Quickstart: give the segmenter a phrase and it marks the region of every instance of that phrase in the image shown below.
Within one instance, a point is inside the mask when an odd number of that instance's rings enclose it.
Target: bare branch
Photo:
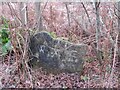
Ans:
[[[7,3],[9,7],[9,9],[10,9],[12,14],[16,17],[20,23],[21,25],[22,23],[22,22],[20,18],[18,16],[11,4],[9,2]],[[12,13],[12,12],[13,12],[14,13]]]
[[[70,27],[70,11],[69,11],[67,3],[65,3],[65,5],[67,12],[68,24]]]
[[[89,21],[90,24],[91,22],[89,15],[85,6],[83,2],[81,2],[82,5],[85,11]]]

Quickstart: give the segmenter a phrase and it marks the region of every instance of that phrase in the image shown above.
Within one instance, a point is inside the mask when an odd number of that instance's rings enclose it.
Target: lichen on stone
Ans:
[[[82,72],[83,68],[84,60],[83,60],[87,50],[87,45],[83,44],[74,44],[68,41],[52,38],[48,32],[46,32],[42,31],[42,32],[36,34],[32,36],[31,35],[29,46],[29,51],[31,59],[29,60],[32,60],[28,63],[33,64],[33,62],[38,61],[36,60],[40,61],[36,63],[39,65],[37,66],[45,68],[46,70],[51,72],[55,72],[55,70],[62,72]]]

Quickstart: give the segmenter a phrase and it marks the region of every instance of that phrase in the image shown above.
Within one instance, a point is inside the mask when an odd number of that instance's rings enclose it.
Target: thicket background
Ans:
[[[0,22],[0,54],[1,52],[0,61],[0,87],[43,87],[43,88],[48,87],[67,87],[72,88],[74,82],[74,86],[83,88],[98,87],[104,88],[105,87],[119,87],[120,79],[119,81],[120,75],[119,70],[120,62],[120,2],[81,2],[42,2],[28,3],[18,2],[14,3],[6,2],[0,2],[0,17],[1,15]],[[58,75],[52,75],[54,74],[46,75],[44,71],[39,72],[30,70],[26,62],[29,61],[27,50],[28,50],[28,44],[30,35],[34,34],[43,30],[48,31],[56,38],[59,38],[67,40],[74,43],[83,43],[87,44],[89,48],[85,59],[84,70],[84,74],[79,77],[73,74],[73,77],[76,79],[70,80],[72,75],[63,73]],[[58,77],[61,79],[56,79]],[[74,80],[80,81],[78,82]]]

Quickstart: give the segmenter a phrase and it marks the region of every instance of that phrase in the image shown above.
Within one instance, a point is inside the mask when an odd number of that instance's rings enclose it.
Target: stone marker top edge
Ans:
[[[69,43],[69,44],[78,46],[80,45],[83,46],[81,45],[85,46],[89,46],[87,44],[81,43],[75,43],[65,40],[61,39],[60,37],[56,38],[52,37],[50,34],[50,32],[46,31],[41,31],[36,33],[32,36],[36,36],[34,35],[41,33],[46,33],[54,40],[59,40]]]

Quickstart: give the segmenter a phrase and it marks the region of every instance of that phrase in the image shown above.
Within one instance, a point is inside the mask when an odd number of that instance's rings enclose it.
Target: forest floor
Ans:
[[[21,71],[16,68],[17,66],[16,62],[10,65],[8,65],[8,61],[2,62],[1,60],[0,65],[0,87],[3,88],[32,88],[30,87],[39,88],[103,88],[107,86],[108,82],[108,78],[110,74],[108,73],[100,72],[98,68],[96,66],[98,62],[96,61],[95,61],[91,63],[86,63],[83,74],[81,75],[78,74],[80,73],[70,73],[72,74],[67,73],[63,73],[57,74],[55,75],[50,73],[48,74],[40,68],[41,69],[29,69],[31,70],[25,73]],[[117,82],[117,75],[114,75],[113,82],[113,87],[117,87],[118,86]],[[103,75],[104,74],[106,75]]]

